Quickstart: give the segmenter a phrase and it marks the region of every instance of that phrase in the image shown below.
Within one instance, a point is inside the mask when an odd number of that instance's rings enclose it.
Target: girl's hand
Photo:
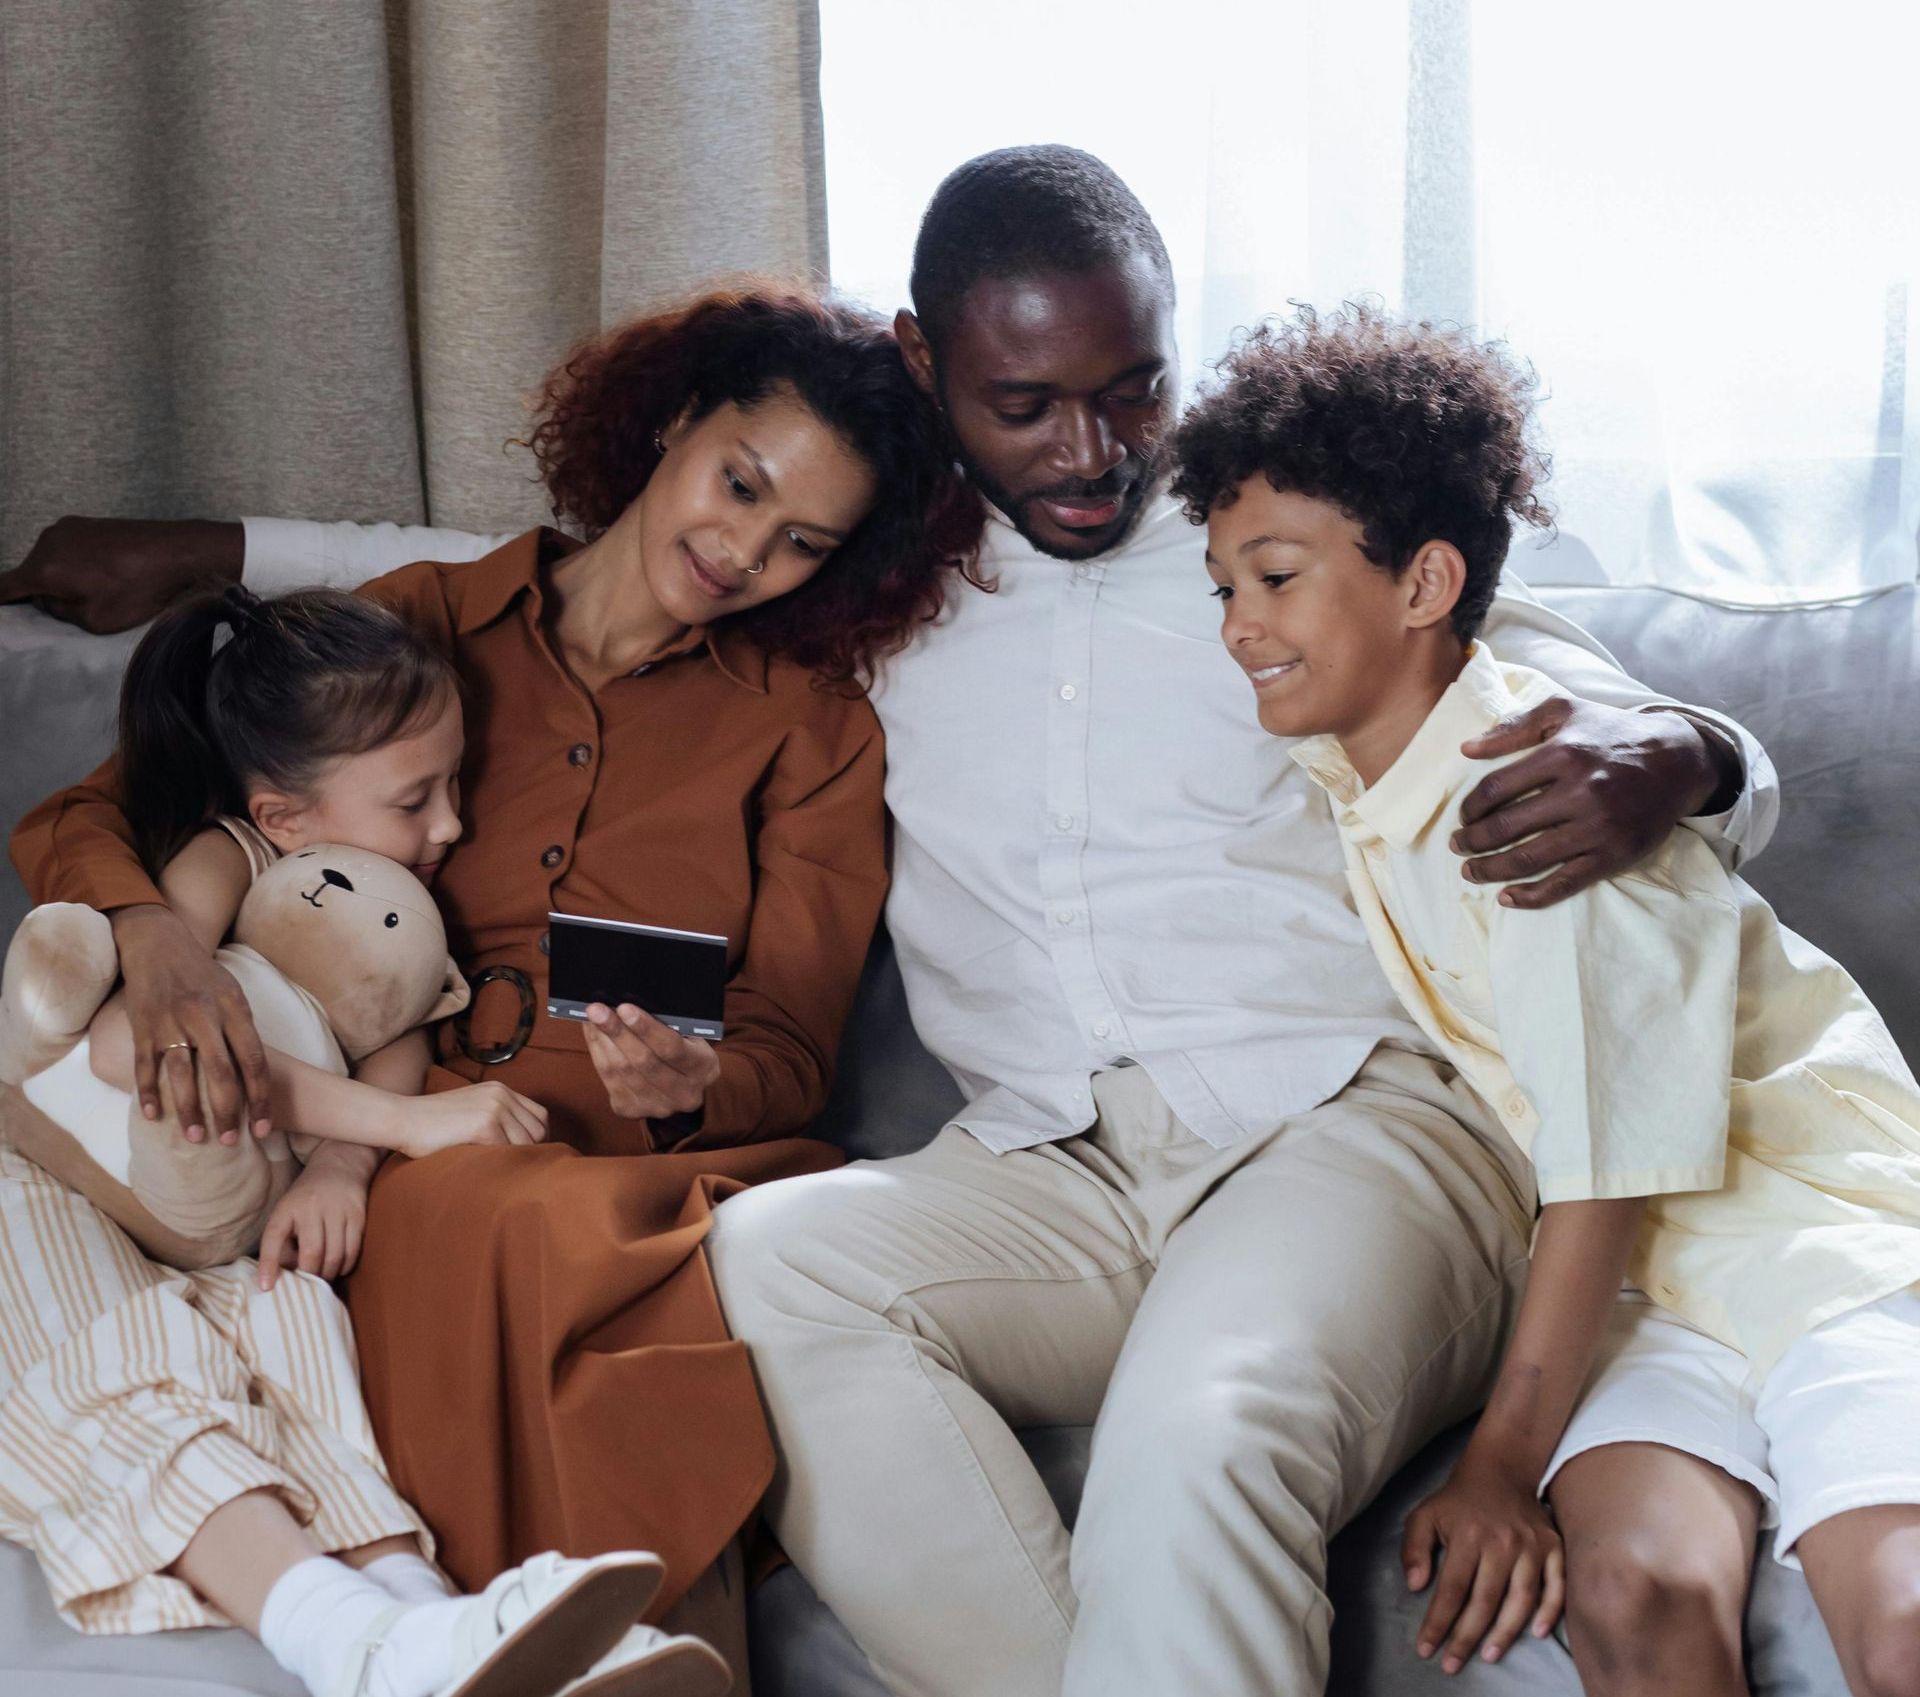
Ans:
[[[236,1144],[248,1125],[261,1138],[271,1130],[271,1085],[266,1054],[240,986],[185,924],[167,907],[149,904],[117,909],[111,917],[125,989],[125,1007],[132,1031],[135,1092],[149,1121],[162,1117],[162,1080],[189,1141],[204,1142],[210,1128],[224,1144]],[[205,1092],[195,1080],[196,1057]]]
[[[1556,1623],[1564,1603],[1564,1554],[1556,1527],[1536,1493],[1537,1474],[1526,1475],[1499,1460],[1477,1456],[1470,1445],[1447,1485],[1417,1507],[1407,1521],[1401,1556],[1410,1591],[1421,1591],[1432,1577],[1434,1543],[1444,1544],[1447,1557],[1417,1641],[1418,1655],[1429,1658],[1445,1638],[1442,1666],[1447,1674],[1457,1673],[1484,1638],[1483,1660],[1496,1662],[1530,1622],[1533,1636],[1545,1637]]]
[[[368,1189],[380,1152],[347,1145],[323,1144],[270,1213],[258,1255],[260,1290],[271,1291],[284,1268],[296,1267],[330,1281],[345,1275],[357,1264],[363,1240]]]
[[[393,1099],[394,1127],[388,1146],[414,1159],[445,1149],[469,1144],[522,1145],[543,1142],[547,1135],[547,1109],[499,1082],[485,1082],[433,1095]]]
[[[617,1011],[597,1002],[587,1008],[586,1040],[588,1051],[605,1086],[613,1112],[623,1118],[650,1120],[697,1111],[703,1106],[708,1088],[720,1077],[720,1063],[710,1042],[684,1037],[632,1004],[622,1004]]]

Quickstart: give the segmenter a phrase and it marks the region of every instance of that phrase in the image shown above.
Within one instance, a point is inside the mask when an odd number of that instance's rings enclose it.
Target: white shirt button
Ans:
[[[1063,701],[1071,701],[1075,699],[1078,693],[1076,687],[1071,683],[1061,684],[1058,694]]]
[[[1074,816],[1068,813],[1055,814],[1054,823],[1057,830],[1064,832],[1072,830],[1075,822]]]
[[[1071,926],[1075,920],[1075,914],[1070,910],[1059,910],[1055,916],[1057,923],[1063,926]]]
[[[1105,1039],[1110,1033],[1110,1026],[1106,1021],[1095,1022],[1091,1029],[1092,1035],[1097,1039]]]
[[[1516,1119],[1524,1117],[1529,1109],[1524,1095],[1516,1091],[1509,1094],[1504,1103],[1504,1110],[1508,1116]]]

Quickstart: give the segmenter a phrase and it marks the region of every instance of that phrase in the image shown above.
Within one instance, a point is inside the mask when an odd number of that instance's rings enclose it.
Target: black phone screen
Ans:
[[[634,1004],[657,1017],[720,1020],[724,1007],[726,952],[724,940],[552,916],[550,923],[549,997],[572,1003]]]

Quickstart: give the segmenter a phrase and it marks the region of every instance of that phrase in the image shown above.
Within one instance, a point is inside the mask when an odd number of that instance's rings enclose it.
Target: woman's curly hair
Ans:
[[[694,421],[729,403],[749,408],[777,389],[790,389],[874,471],[876,504],[815,576],[795,591],[731,617],[771,655],[792,659],[835,685],[867,682],[880,660],[906,646],[918,626],[936,617],[955,576],[971,582],[983,518],[982,503],[953,462],[937,415],[906,369],[890,326],[876,314],[799,288],[768,283],[713,292],[607,331],[582,343],[546,381],[535,402],[536,421],[528,439],[558,517],[593,537],[606,530],[644,488],[660,460],[657,435],[682,416]]]
[[[1352,303],[1324,318],[1308,306],[1244,333],[1216,367],[1219,375],[1187,411],[1176,433],[1173,490],[1196,525],[1233,498],[1245,479],[1261,473],[1275,489],[1330,501],[1363,529],[1362,550],[1373,563],[1399,575],[1428,541],[1446,541],[1461,551],[1468,574],[1451,622],[1463,640],[1477,632],[1493,599],[1515,520],[1547,528],[1552,515],[1538,494],[1551,466],[1531,437],[1538,376],[1501,343],[1477,343],[1457,327],[1400,323],[1371,303]]]

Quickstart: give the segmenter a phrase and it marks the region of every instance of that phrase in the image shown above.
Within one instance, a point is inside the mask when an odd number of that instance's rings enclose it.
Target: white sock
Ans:
[[[397,1599],[382,1586],[331,1557],[314,1557],[295,1565],[271,1588],[262,1613],[260,1640],[277,1662],[318,1696],[341,1687],[345,1674],[382,1617],[393,1609]],[[389,1625],[368,1672],[367,1697],[429,1697],[446,1686],[453,1668],[453,1630],[464,1599],[442,1595],[438,1601],[407,1605]]]
[[[416,1552],[394,1552],[374,1559],[359,1570],[363,1575],[379,1584],[393,1597],[402,1601],[420,1603],[435,1602],[456,1594],[450,1583],[440,1571]]]

